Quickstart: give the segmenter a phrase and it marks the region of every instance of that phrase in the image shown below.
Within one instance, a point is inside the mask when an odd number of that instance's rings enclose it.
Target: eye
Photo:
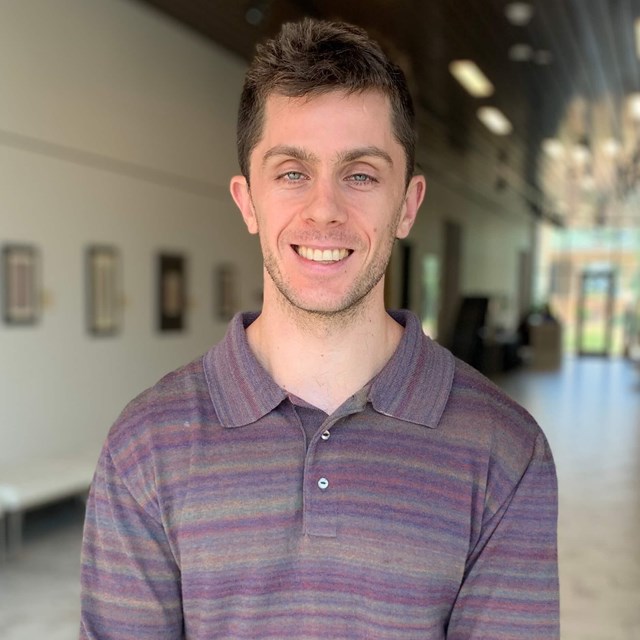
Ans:
[[[368,174],[362,173],[355,173],[347,176],[347,181],[351,182],[358,185],[367,185],[379,182],[378,180],[372,176]]]
[[[283,180],[289,182],[296,182],[300,181],[304,179],[304,174],[298,171],[288,171],[278,176],[278,179]]]

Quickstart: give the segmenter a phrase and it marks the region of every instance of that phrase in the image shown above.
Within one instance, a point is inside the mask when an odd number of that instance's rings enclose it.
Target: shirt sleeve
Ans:
[[[489,487],[482,530],[468,557],[463,583],[453,608],[446,636],[448,640],[557,640],[559,636],[559,608],[557,558],[557,479],[552,455],[544,435],[540,431],[528,464],[516,482],[508,480],[509,474],[497,466],[491,471],[493,488]]]
[[[81,587],[81,640],[175,640],[183,638],[183,628],[179,570],[157,508],[148,487],[142,491],[142,482],[120,474],[106,445],[100,458],[88,500],[82,552]]]

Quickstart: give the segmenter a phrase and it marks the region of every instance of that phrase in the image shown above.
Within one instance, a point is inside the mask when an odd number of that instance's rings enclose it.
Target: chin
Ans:
[[[366,296],[353,299],[343,297],[339,299],[307,300],[299,298],[293,298],[285,296],[292,307],[311,316],[324,317],[335,317],[333,316],[347,317],[361,309],[363,307]]]

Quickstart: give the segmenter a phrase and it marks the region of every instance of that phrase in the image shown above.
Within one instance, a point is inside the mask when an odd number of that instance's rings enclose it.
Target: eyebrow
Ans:
[[[318,160],[317,156],[309,153],[300,147],[285,145],[277,145],[267,150],[262,159],[262,165],[264,166],[267,162],[270,159],[277,156],[284,156],[304,162],[317,162]]]
[[[391,157],[387,152],[380,148],[375,146],[365,146],[367,147],[356,148],[339,154],[339,160],[346,163],[351,162],[368,157],[375,157],[381,159],[390,166],[393,166],[393,161]]]
[[[388,166],[393,166],[393,161],[391,157],[387,152],[380,148],[375,146],[364,146],[338,153],[337,161],[344,163],[348,163],[368,157],[374,157],[382,159]],[[263,167],[272,157],[283,156],[305,162],[314,163],[320,160],[315,154],[310,153],[299,147],[288,145],[277,145],[266,151],[262,160]]]

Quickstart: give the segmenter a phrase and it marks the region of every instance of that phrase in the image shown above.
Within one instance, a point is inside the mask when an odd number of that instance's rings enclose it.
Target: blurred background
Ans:
[[[7,640],[77,637],[79,556],[84,494],[107,430],[127,401],[167,372],[203,353],[223,336],[228,319],[238,310],[260,308],[262,271],[258,243],[246,233],[228,193],[228,178],[237,172],[234,120],[245,69],[257,42],[276,32],[282,22],[308,15],[344,19],[367,28],[405,70],[415,98],[419,131],[418,170],[426,175],[429,192],[411,236],[396,247],[387,278],[387,305],[410,308],[420,315],[426,332],[496,381],[533,413],[547,433],[556,457],[561,488],[560,543],[563,640],[640,639],[640,333],[640,0],[342,0],[0,0],[0,637]]]

